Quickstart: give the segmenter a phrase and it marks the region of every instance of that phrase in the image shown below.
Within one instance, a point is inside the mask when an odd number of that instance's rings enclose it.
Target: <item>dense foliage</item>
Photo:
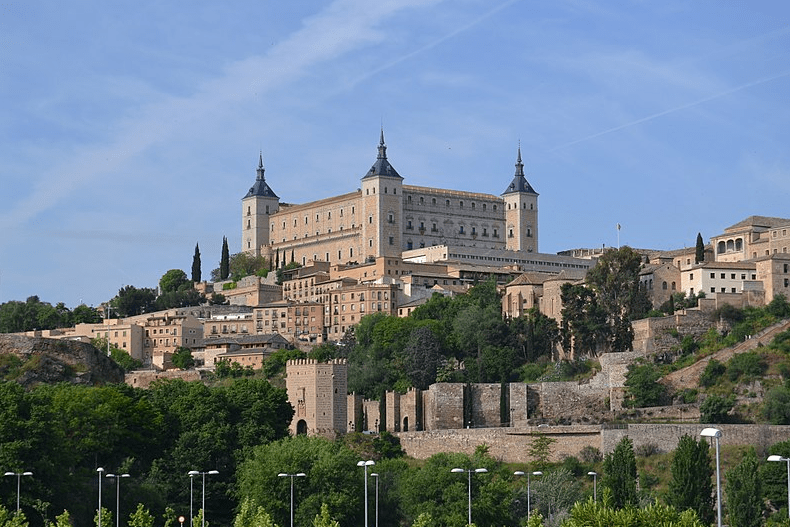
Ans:
[[[43,302],[36,296],[31,296],[25,301],[9,301],[0,305],[0,333],[11,333],[38,330],[46,330],[73,326],[80,323],[96,323],[101,322],[101,316],[95,308],[82,304],[70,311],[63,303],[59,303],[54,306],[47,302]]]
[[[220,474],[206,481],[207,513],[220,524],[229,524],[234,502],[229,494],[235,480],[236,466],[253,447],[287,436],[292,410],[283,390],[274,388],[265,381],[242,379],[220,388],[208,388],[202,384],[179,381],[160,381],[148,390],[135,389],[125,385],[90,387],[64,384],[39,386],[27,392],[15,383],[0,383],[0,465],[8,469],[34,472],[34,477],[26,479],[20,505],[32,525],[41,525],[42,515],[50,519],[67,509],[76,525],[89,525],[95,513],[97,486],[96,467],[101,466],[108,472],[123,471],[133,476],[123,481],[122,509],[131,514],[138,502],[144,503],[159,516],[168,507],[183,511],[188,510],[190,470],[219,470]],[[4,492],[2,503],[7,507],[15,506],[15,493]],[[105,506],[115,511],[114,493],[107,491]],[[103,484],[111,489],[112,481]]]

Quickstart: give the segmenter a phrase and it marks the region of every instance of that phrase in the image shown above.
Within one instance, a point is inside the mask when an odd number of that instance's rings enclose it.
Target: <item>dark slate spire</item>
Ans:
[[[376,161],[363,179],[368,177],[383,176],[395,177],[403,179],[391,165],[387,159],[386,152],[386,147],[384,139],[383,128],[381,128],[380,141],[378,148],[378,155]]]
[[[255,184],[253,185],[245,196],[245,198],[254,196],[274,198],[280,199],[279,198],[268,185],[265,180],[265,170],[262,159],[262,153],[259,154],[259,162]]]
[[[524,192],[538,195],[526,179],[524,173],[520,146],[519,144],[517,160],[515,166],[516,168],[514,177],[510,184],[503,195],[513,193]]]

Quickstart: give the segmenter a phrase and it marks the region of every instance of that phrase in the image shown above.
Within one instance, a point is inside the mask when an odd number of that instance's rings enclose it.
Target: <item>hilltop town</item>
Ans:
[[[71,328],[31,331],[29,336],[89,341],[99,336],[142,363],[144,368],[126,375],[128,383],[140,387],[161,376],[194,375],[228,362],[257,370],[274,351],[290,347],[306,350],[325,343],[338,343],[367,314],[406,317],[437,294],[454,298],[482,280],[495,279],[501,298],[501,314],[506,319],[516,319],[533,310],[562,323],[562,285],[580,284],[602,256],[615,248],[578,248],[551,255],[539,252],[538,194],[525,176],[519,147],[513,176],[502,177],[499,195],[408,185],[390,162],[382,130],[376,158],[356,190],[308,203],[296,204],[282,201],[267,181],[261,155],[253,183],[241,200],[242,253],[264,258],[275,272],[193,284],[203,296],[220,295],[227,301],[117,318],[107,309],[103,322],[78,324]],[[390,391],[378,402],[347,392],[347,364],[343,358],[324,363],[312,360],[289,362],[286,382],[290,400],[296,411],[291,432],[330,435],[356,430],[404,432],[606,422],[623,409],[626,369],[639,358],[669,352],[684,335],[700,336],[714,325],[709,315],[724,306],[764,306],[790,291],[790,219],[752,216],[725,228],[700,246],[667,251],[634,249],[642,261],[638,285],[654,309],[665,305],[679,292],[696,303],[665,316],[632,321],[633,343],[629,351],[598,356],[601,370],[583,382],[553,382],[478,384],[438,383],[426,390]],[[675,405],[654,411],[664,419],[699,420],[699,406]],[[190,349],[198,370],[176,373],[172,359],[179,348]],[[573,347],[557,342],[551,354],[554,360],[576,358]],[[767,343],[784,325],[752,339],[747,349]],[[678,373],[670,383],[685,383]]]

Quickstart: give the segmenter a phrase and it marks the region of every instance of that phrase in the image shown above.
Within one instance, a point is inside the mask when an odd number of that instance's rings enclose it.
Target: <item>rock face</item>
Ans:
[[[124,370],[116,363],[93,346],[82,342],[5,334],[0,334],[0,377],[6,380],[12,380],[27,387],[43,383],[68,382],[78,384],[96,385],[124,382]]]

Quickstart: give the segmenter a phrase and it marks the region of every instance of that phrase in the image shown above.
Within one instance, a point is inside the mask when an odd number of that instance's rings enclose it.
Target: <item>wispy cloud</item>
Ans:
[[[298,80],[318,64],[333,60],[356,49],[379,41],[386,37],[381,27],[384,20],[400,11],[434,4],[438,0],[388,0],[371,4],[363,0],[336,0],[321,12],[304,20],[302,27],[261,56],[253,56],[230,64],[220,76],[205,81],[189,96],[183,98],[157,93],[135,112],[109,126],[115,132],[102,144],[95,144],[63,159],[51,169],[51,175],[43,176],[29,194],[0,216],[0,228],[10,228],[33,218],[87,186],[95,184],[104,175],[116,172],[137,155],[154,145],[161,144],[180,134],[212,127],[212,117],[230,105],[249,100]]]
[[[728,96],[733,94],[753,87],[780,79],[790,75],[790,70],[775,75],[758,79],[721,92],[661,111],[623,124],[556,146],[548,151],[553,152],[606,135],[660,118],[670,114],[686,110],[705,103]]]

